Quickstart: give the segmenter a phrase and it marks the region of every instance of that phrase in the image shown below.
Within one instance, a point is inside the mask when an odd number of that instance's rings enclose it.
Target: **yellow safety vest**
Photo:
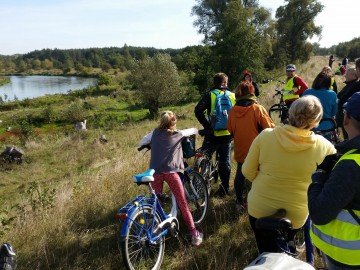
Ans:
[[[292,91],[294,87],[294,80],[296,76],[295,74],[295,76],[288,80],[284,87],[283,98],[284,101],[291,99],[296,99],[300,97],[299,95],[291,94],[290,93],[291,89]]]
[[[331,84],[329,89],[333,90],[333,87],[335,80],[333,76],[331,79]]]
[[[310,235],[315,246],[316,246],[327,255],[338,262],[348,265],[360,265],[360,226],[347,210],[342,209],[335,219],[324,225],[319,225],[311,224]],[[360,154],[352,154],[358,150],[354,149],[344,154],[339,160],[338,162],[342,160],[354,160],[360,167]],[[353,210],[358,217],[360,217],[360,211]]]
[[[221,136],[230,135],[230,132],[227,130],[214,130],[214,136]],[[215,104],[216,96],[215,94],[211,92],[210,96],[211,96],[211,115],[215,109]],[[235,94],[229,91],[229,97],[233,105],[234,106],[236,102]],[[215,88],[214,90],[219,92],[220,93],[223,91]]]

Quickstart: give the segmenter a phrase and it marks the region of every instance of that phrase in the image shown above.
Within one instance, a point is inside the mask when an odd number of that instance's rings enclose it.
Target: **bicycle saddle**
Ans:
[[[144,184],[155,181],[153,176],[155,172],[155,170],[154,169],[150,169],[145,172],[140,174],[138,174],[133,176],[133,181],[138,184]]]
[[[290,220],[285,217],[286,215],[286,210],[284,209],[279,209],[275,214],[257,219],[257,220],[255,224],[256,228],[266,230],[281,230],[288,231],[292,230],[292,224]]]

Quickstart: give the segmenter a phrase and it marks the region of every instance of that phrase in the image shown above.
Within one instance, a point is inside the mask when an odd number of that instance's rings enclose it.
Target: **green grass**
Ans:
[[[0,241],[10,241],[18,252],[18,269],[123,269],[123,264],[117,244],[120,225],[115,218],[116,210],[137,195],[145,193],[147,190],[132,183],[132,175],[144,171],[148,168],[149,154],[138,153],[136,149],[141,138],[158,125],[156,121],[143,120],[147,114],[146,110],[134,110],[134,104],[127,104],[121,97],[113,98],[106,89],[94,91],[84,97],[82,93],[50,96],[11,104],[1,107],[0,118],[3,122],[0,127],[0,137],[9,134],[4,131],[7,126],[15,126],[19,120],[35,119],[41,122],[27,138],[5,137],[2,145],[13,144],[23,149],[25,153],[23,165],[3,164],[0,168],[0,222]],[[169,239],[166,243],[165,258],[162,269],[243,269],[256,255],[255,242],[246,215],[240,216],[235,212],[235,196],[231,188],[231,196],[223,200],[211,197],[209,215],[201,229],[205,235],[204,244],[197,248],[185,245],[180,239]],[[67,108],[81,94],[83,102],[87,102],[88,130],[80,132],[75,131],[72,124],[65,116]],[[200,127],[193,113],[195,102],[181,106],[161,108],[175,111],[179,117],[178,128]],[[298,72],[310,85],[316,75],[327,62],[327,57],[312,59],[309,65],[300,66]],[[262,94],[258,101],[267,108],[276,101],[272,97],[276,82],[261,85]],[[44,119],[44,110],[45,106],[52,106],[54,121],[48,124]],[[103,133],[108,140],[108,144],[101,144],[98,139]],[[232,161],[231,186],[236,170],[236,164]],[[202,141],[198,135],[197,146]],[[183,222],[181,222],[182,231],[185,232]],[[95,91],[103,91],[103,95]],[[12,106],[12,110],[5,109]]]

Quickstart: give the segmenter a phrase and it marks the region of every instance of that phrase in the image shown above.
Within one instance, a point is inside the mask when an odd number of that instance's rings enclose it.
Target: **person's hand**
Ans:
[[[328,173],[321,169],[317,169],[312,175],[312,183],[315,184],[324,184],[328,178]]]

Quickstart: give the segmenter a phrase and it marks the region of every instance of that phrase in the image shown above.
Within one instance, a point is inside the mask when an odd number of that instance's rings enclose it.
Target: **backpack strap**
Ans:
[[[348,208],[346,208],[346,209],[356,221],[360,226],[360,219],[355,213],[352,209]]]

